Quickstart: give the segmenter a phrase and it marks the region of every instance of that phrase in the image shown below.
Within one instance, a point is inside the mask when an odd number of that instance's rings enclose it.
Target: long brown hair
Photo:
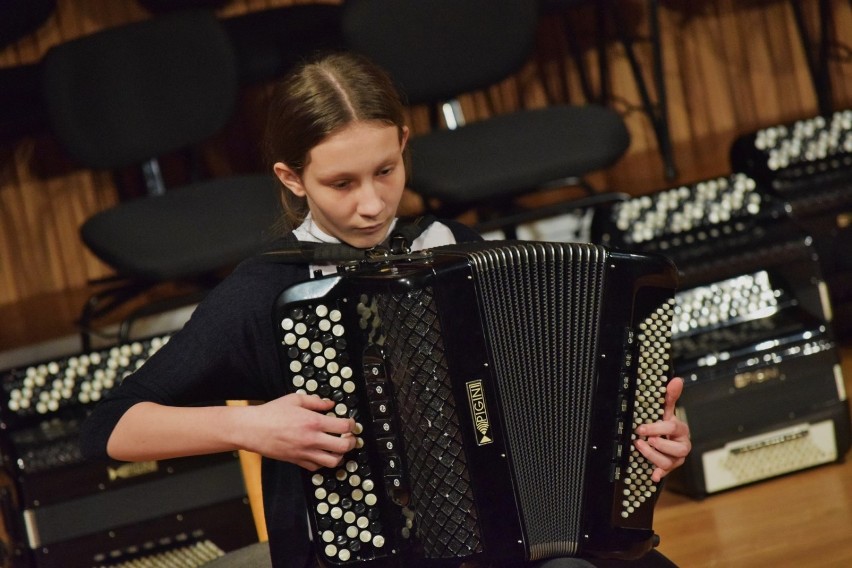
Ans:
[[[353,53],[342,52],[322,55],[299,66],[280,82],[273,91],[265,133],[265,154],[269,169],[276,162],[282,162],[300,176],[307,165],[310,150],[331,134],[355,121],[377,121],[397,127],[401,141],[405,122],[404,105],[396,88],[386,72],[364,57]],[[282,196],[285,213],[284,226],[291,229],[301,223],[308,211],[306,200],[298,197],[282,185]],[[407,173],[409,162],[406,150],[404,161]]]

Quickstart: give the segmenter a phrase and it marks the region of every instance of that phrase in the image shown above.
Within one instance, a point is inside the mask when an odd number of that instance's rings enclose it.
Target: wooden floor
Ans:
[[[699,501],[664,490],[657,509],[655,527],[661,538],[660,551],[683,568],[721,567],[753,568],[774,567],[852,567],[852,462],[826,466],[714,495]],[[717,175],[724,175],[728,168],[724,150],[727,142],[709,141],[701,148],[681,148],[677,150],[679,176],[678,180],[664,180],[658,155],[635,156],[613,169],[600,182],[608,188],[637,194]],[[73,320],[86,295],[86,290],[71,290],[64,293],[31,300],[23,304],[0,306],[0,352],[74,332]],[[852,342],[843,348],[845,377],[848,392],[852,392]]]
[[[696,500],[665,490],[656,508],[655,529],[661,537],[660,551],[683,568],[735,567],[740,568],[789,567],[852,567],[852,462],[845,463],[826,465]],[[852,393],[852,346],[846,345],[842,350],[846,391]]]

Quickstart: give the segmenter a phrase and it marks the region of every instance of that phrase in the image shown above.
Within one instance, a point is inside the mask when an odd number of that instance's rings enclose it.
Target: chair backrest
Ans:
[[[397,82],[410,104],[432,103],[450,99],[462,93],[484,88],[496,83],[520,69],[533,51],[538,14],[537,2],[529,0],[346,0],[342,12],[342,32],[347,45],[352,49],[362,53],[386,69]]]
[[[56,0],[3,0],[0,4],[0,48],[5,47],[34,32],[46,22],[56,9]]]
[[[255,10],[239,15],[221,19],[222,23],[229,35],[237,56],[241,82],[246,85],[278,80],[302,60],[316,52],[343,49],[339,26],[341,6],[336,4],[311,3],[307,4],[289,4],[272,8]]]
[[[148,11],[153,14],[158,14],[195,8],[200,8],[217,9],[226,4],[230,0],[137,0],[137,3]]]
[[[72,157],[89,168],[113,169],[133,165],[202,141],[223,127],[234,111],[238,86],[236,60],[227,34],[210,11],[192,10],[157,17],[104,30],[57,45],[48,51],[43,60],[43,93],[52,130]]]

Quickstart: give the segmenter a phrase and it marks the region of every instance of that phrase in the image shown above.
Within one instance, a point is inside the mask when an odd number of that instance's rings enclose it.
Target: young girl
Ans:
[[[353,419],[325,415],[334,403],[315,396],[284,393],[270,312],[277,296],[286,287],[309,278],[315,270],[333,271],[335,267],[250,261],[244,262],[203,300],[181,331],[97,407],[84,426],[82,444],[86,456],[132,461],[153,460],[243,449],[264,455],[262,470],[263,497],[272,563],[277,568],[304,566],[311,553],[307,536],[305,507],[298,468],[335,467],[355,444]],[[370,62],[350,54],[333,54],[299,67],[283,82],[273,96],[267,135],[267,152],[275,175],[282,184],[286,214],[293,230],[271,243],[269,249],[280,249],[299,242],[345,243],[362,249],[382,244],[397,222],[396,215],[407,177],[406,151],[409,131],[404,122],[403,106],[390,79]],[[677,380],[670,387],[665,420],[645,427],[649,442],[636,444],[658,467],[654,477],[661,477],[682,463],[689,449],[687,428],[671,413],[681,388]],[[413,243],[414,250],[480,238],[472,230],[456,222],[433,222]],[[221,406],[220,400],[268,401],[254,406]]]

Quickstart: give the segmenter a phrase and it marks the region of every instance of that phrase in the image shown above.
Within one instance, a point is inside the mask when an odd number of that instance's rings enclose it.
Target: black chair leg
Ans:
[[[146,304],[135,310],[121,321],[117,337],[118,343],[123,344],[129,342],[131,338],[131,331],[134,324],[140,319],[146,316],[167,312],[172,310],[189,306],[200,302],[213,286],[211,285],[198,286],[198,289],[188,293],[166,298]]]
[[[668,115],[666,91],[662,68],[662,58],[659,25],[659,5],[658,0],[647,0],[647,6],[649,18],[650,32],[653,55],[652,74],[657,97],[656,103],[651,99],[643,73],[633,47],[634,41],[626,28],[625,20],[617,9],[612,11],[618,37],[624,48],[641,98],[643,107],[651,122],[659,147],[664,167],[664,174],[667,180],[675,179],[677,173],[675,165],[668,121]]]
[[[833,26],[833,19],[832,8],[829,0],[819,0],[818,6],[819,28],[818,47],[814,49],[811,35],[808,31],[800,1],[791,0],[795,23],[798,31],[817,100],[819,113],[823,115],[830,114],[833,110],[833,91],[828,63],[829,59],[829,48]]]
[[[106,315],[151,288],[155,284],[148,282],[131,281],[116,279],[106,279],[98,282],[117,281],[118,283],[91,295],[87,300],[76,323],[80,331],[82,348],[85,353],[92,350],[93,325],[94,321]]]

